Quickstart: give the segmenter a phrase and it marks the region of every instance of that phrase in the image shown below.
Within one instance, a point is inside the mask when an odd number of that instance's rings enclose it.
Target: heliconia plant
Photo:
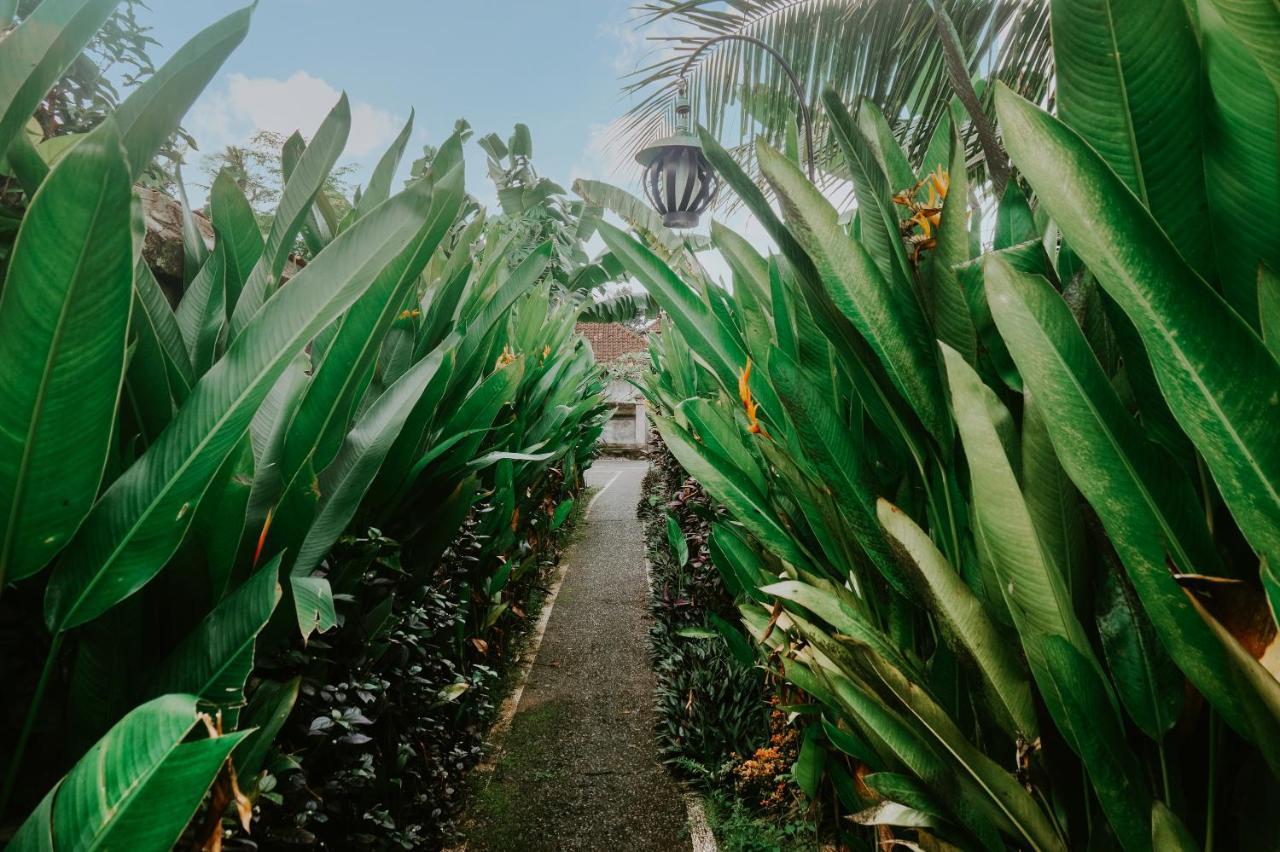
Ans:
[[[411,117],[353,204],[337,206],[325,186],[351,131],[350,107],[343,95],[309,141],[295,134],[283,149],[284,192],[265,228],[230,174],[220,174],[210,188],[211,243],[183,202],[183,280],[162,284],[143,256],[145,227],[134,184],[249,28],[252,6],[200,32],[90,133],[36,144],[23,128],[45,92],[78,56],[115,5],[101,0],[44,0],[0,43],[0,143],[13,184],[25,194],[0,298],[0,577],[6,598],[49,635],[39,679],[5,691],[5,710],[24,716],[22,729],[6,736],[0,819],[16,828],[11,849],[168,849],[188,827],[212,784],[222,791],[208,808],[244,807],[298,691],[298,682],[251,677],[263,649],[302,648],[310,637],[340,624],[329,553],[349,526],[376,521],[425,558],[449,545],[474,501],[499,507],[467,628],[480,635],[502,615],[512,574],[533,567],[512,558],[516,530],[547,534],[564,519],[607,415],[599,369],[573,325],[585,307],[548,275],[549,242],[511,263],[513,248],[464,194],[462,125],[397,192],[392,185],[413,127]],[[222,810],[206,810],[202,829],[219,835]],[[310,257],[304,265],[291,260],[300,244]],[[14,804],[36,806],[24,822]]]
[[[603,225],[604,242],[667,314],[644,386],[666,447],[728,512],[713,528],[712,554],[765,668],[809,697],[798,717],[822,746],[802,749],[795,777],[826,776],[822,791],[845,816],[836,830],[853,849],[891,841],[928,848],[1153,849],[1263,848],[1273,834],[1280,777],[1280,667],[1277,662],[1280,386],[1274,233],[1265,234],[1279,167],[1275,52],[1258,27],[1280,22],[1263,4],[1158,0],[1101,13],[1086,1],[1052,0],[1057,106],[1052,114],[998,86],[995,117],[1018,178],[995,203],[995,223],[983,223],[968,177],[959,108],[942,124],[922,163],[910,163],[873,102],[848,107],[828,91],[823,105],[858,205],[848,222],[788,157],[761,145],[755,156],[778,210],[711,136],[702,136],[708,158],[779,248],[767,257],[718,224],[711,237],[732,270],[732,291],[677,273],[643,242]]]

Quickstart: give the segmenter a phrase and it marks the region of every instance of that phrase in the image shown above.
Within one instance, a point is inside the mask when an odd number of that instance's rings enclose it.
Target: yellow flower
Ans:
[[[752,363],[748,357],[745,367],[741,372],[739,378],[739,395],[744,407],[749,424],[749,432],[753,434],[763,434],[768,438],[768,434],[758,422],[758,403],[754,402],[749,385]]]
[[[420,316],[421,312],[419,309],[412,309],[410,310],[405,310],[400,313],[398,319],[405,320],[416,318]]]
[[[509,345],[504,344],[504,348],[502,353],[497,360],[496,365],[496,369],[501,369],[503,368],[515,360],[516,356],[514,352],[510,349]]]

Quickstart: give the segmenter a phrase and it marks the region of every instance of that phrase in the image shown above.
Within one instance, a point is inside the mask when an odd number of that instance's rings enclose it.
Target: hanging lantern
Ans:
[[[664,226],[675,228],[694,228],[698,223],[699,217],[713,201],[719,186],[719,180],[704,153],[700,141],[691,133],[689,121],[690,108],[682,79],[676,108],[677,132],[645,148],[636,155],[636,159],[644,168],[644,191],[650,203],[662,215]]]

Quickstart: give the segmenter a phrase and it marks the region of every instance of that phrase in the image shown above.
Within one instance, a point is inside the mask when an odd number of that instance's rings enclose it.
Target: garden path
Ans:
[[[645,549],[642,527],[636,516],[646,462],[600,459],[588,472],[586,481],[597,489],[576,541],[565,556],[565,571],[534,663],[522,688],[514,719],[479,793],[467,852],[523,850],[674,850],[690,848],[685,801],[678,787],[656,761],[653,733],[653,679],[647,644]]]

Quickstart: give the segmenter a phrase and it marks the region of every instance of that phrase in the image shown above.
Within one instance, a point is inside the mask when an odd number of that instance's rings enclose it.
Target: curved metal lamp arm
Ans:
[[[795,73],[780,53],[758,38],[731,33],[718,36],[703,42],[688,58],[680,70],[679,78],[683,86],[687,72],[697,57],[714,44],[729,40],[745,41],[762,49],[779,62],[790,81],[798,100],[800,115],[804,130],[809,181],[815,181],[814,153],[812,127],[810,112],[805,100],[804,91]]]

